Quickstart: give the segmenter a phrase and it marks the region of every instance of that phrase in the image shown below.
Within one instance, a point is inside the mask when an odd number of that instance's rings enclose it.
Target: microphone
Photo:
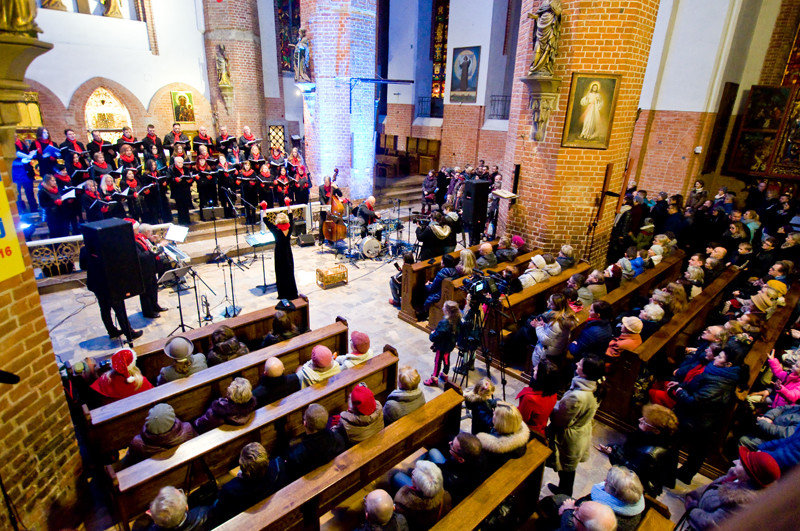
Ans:
[[[20,382],[20,377],[13,373],[1,370],[0,371],[0,383],[5,384],[16,384]]]

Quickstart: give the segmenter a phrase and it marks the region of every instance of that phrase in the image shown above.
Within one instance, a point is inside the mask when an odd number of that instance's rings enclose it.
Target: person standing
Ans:
[[[196,156],[199,155],[199,149],[201,145],[205,145],[209,151],[209,153],[215,148],[214,139],[207,134],[207,130],[205,126],[200,126],[198,130],[198,135],[193,138],[192,142],[192,146]]]
[[[252,146],[256,144],[257,140],[251,132],[250,126],[243,126],[243,135],[239,139],[238,144],[240,153],[240,157],[244,160],[249,159]]]
[[[190,223],[190,217],[189,210],[191,207],[191,189],[193,178],[189,171],[184,166],[184,161],[182,157],[175,157],[173,165],[169,168],[170,182],[170,193],[172,198],[175,202],[178,213],[178,223],[187,227]]]
[[[38,200],[40,208],[44,210],[50,238],[58,238],[67,236],[68,232],[68,225],[64,216],[62,200],[55,178],[52,174],[47,174],[40,184],[38,192]]]
[[[159,247],[152,242],[153,234],[152,226],[148,224],[141,224],[135,238],[137,245],[137,252],[144,282],[144,291],[140,296],[140,303],[143,316],[151,319],[159,317],[159,312],[167,311],[158,304],[158,265],[157,267]]]
[[[151,124],[147,124],[147,134],[142,140],[144,154],[148,154],[152,153],[152,146],[156,146],[157,152],[163,160],[163,145],[161,139],[156,135],[155,126]]]
[[[55,143],[51,140],[48,129],[44,127],[38,127],[36,133],[36,138],[31,145],[33,157],[37,160],[39,167],[39,173],[42,178],[46,175],[54,173],[57,162],[57,158],[54,154],[45,152],[48,147],[56,148]]]
[[[325,176],[323,184],[318,187],[318,194],[320,205],[325,206],[330,206],[332,196],[342,197],[343,193],[338,187],[334,179],[329,176]],[[324,233],[323,229],[325,221],[327,220],[328,212],[325,210],[320,210],[320,220],[318,245],[322,245],[324,241]],[[335,170],[334,175],[338,174],[338,170]]]
[[[267,227],[272,234],[275,240],[275,247],[274,262],[277,288],[278,292],[278,299],[285,299],[292,300],[298,298],[298,293],[294,273],[294,264],[293,255],[291,247],[291,235],[293,231],[293,217],[291,213],[280,212],[276,217],[276,222],[274,224],[265,217],[264,220]]]
[[[172,130],[165,135],[163,142],[163,147],[168,150],[172,153],[177,143],[181,143],[188,144],[189,140],[186,134],[181,132],[181,124],[177,123],[173,123]]]
[[[86,146],[93,160],[98,161],[94,154],[101,153],[104,160],[112,169],[115,167],[115,161],[117,154],[112,145],[108,142],[103,140],[98,130],[94,130],[91,132],[92,136],[92,141]]]

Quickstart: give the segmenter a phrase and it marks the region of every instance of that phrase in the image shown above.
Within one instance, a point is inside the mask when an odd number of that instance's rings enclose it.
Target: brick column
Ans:
[[[304,109],[306,152],[306,162],[318,182],[322,175],[330,175],[335,167],[339,168],[343,186],[349,186],[351,198],[363,198],[371,194],[373,185],[375,108],[375,84],[356,83],[351,90],[351,78],[375,78],[376,22],[376,0],[301,0],[301,20],[311,43],[311,74],[316,86],[314,93],[305,94]]]
[[[558,111],[552,112],[543,142],[531,140],[531,114],[527,87],[519,81],[514,82],[503,172],[505,189],[512,189],[514,164],[521,164],[518,205],[509,212],[505,200],[500,214],[500,228],[522,234],[531,245],[538,245],[548,251],[557,251],[562,243],[571,243],[582,257],[588,247],[587,228],[595,213],[595,199],[601,191],[607,164],[614,164],[609,186],[612,191],[620,192],[658,8],[658,0],[635,2],[608,0],[601,6],[575,0],[562,0],[564,8],[560,47],[554,74],[562,79]],[[610,73],[623,75],[608,150],[601,150],[560,147],[573,72]],[[534,12],[540,3],[533,0],[523,0],[514,77],[518,79],[526,75],[532,59],[532,37],[534,21],[526,16]],[[614,216],[615,200],[607,201],[597,228],[591,262],[596,266],[603,265]]]
[[[203,0],[205,24],[205,48],[212,107],[217,113],[217,126],[226,125],[230,135],[240,136],[245,125],[249,126],[256,137],[265,139],[262,148],[268,146],[266,139],[267,131],[265,113],[260,33],[256,0],[243,0],[219,2],[215,0]],[[221,44],[225,46],[230,68],[230,75],[234,91],[232,107],[227,109],[217,82],[216,58],[217,48]]]
[[[33,38],[5,34],[0,39],[0,130],[0,170],[4,192],[10,205],[14,225],[4,225],[6,231],[16,231],[25,265],[24,272],[0,283],[0,368],[21,376],[21,382],[15,385],[0,384],[0,476],[21,518],[20,528],[37,529],[72,527],[78,524],[71,511],[80,497],[78,491],[81,469],[81,461],[70,416],[39,296],[30,257],[22,232],[18,230],[20,220],[16,205],[16,193],[11,176],[11,163],[14,158],[14,130],[19,118],[17,103],[23,101],[23,91],[29,89],[22,81],[26,70],[31,61],[52,47]],[[0,501],[0,529],[12,529],[5,506]]]

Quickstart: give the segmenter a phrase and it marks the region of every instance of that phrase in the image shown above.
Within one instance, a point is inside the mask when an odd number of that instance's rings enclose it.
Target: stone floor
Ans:
[[[389,260],[364,260],[353,263],[345,262],[349,275],[349,284],[324,290],[316,285],[316,269],[330,267],[343,261],[334,257],[333,252],[317,246],[303,248],[294,246],[297,288],[309,298],[311,327],[316,328],[333,322],[337,315],[348,319],[350,330],[358,330],[369,334],[374,349],[389,343],[398,350],[402,364],[411,364],[426,378],[432,371],[433,359],[427,334],[397,318],[397,310],[389,304],[388,280],[396,271]],[[81,360],[88,356],[110,352],[121,345],[106,336],[93,294],[85,289],[74,289],[41,296],[42,306],[45,312],[55,352],[60,362]],[[147,319],[142,316],[137,297],[127,301],[128,314],[134,327],[145,333],[137,342],[142,343],[166,336],[179,325],[178,294],[171,289],[162,289],[159,296],[160,304],[170,309],[158,319]],[[225,293],[231,294],[229,268],[213,264],[195,266],[199,280],[197,288],[198,296],[205,296],[210,304],[213,321],[202,325],[212,326],[225,322],[221,315],[226,305]],[[276,293],[263,294],[257,286],[264,283],[260,259],[243,270],[233,269],[235,298],[244,313],[277,304]],[[592,485],[603,480],[609,467],[606,457],[592,448],[590,460],[580,466],[574,492],[577,497],[588,493]],[[199,326],[194,291],[184,291],[180,296],[185,323],[193,327]],[[594,442],[605,444],[622,440],[622,435],[596,421],[594,429]],[[659,498],[669,506],[676,522],[683,512],[682,500],[672,493],[665,493]],[[516,403],[515,396],[524,385],[510,377],[505,390],[507,400]],[[274,281],[272,251],[265,251],[264,256],[267,283]],[[492,370],[492,376],[498,388],[497,397],[503,397],[497,370]],[[544,484],[558,479],[552,469],[546,469]],[[440,393],[441,389],[425,387],[425,396],[429,399]],[[470,383],[485,375],[482,366],[470,375]],[[691,488],[707,483],[708,479],[698,475]],[[550,492],[543,486],[542,495]]]

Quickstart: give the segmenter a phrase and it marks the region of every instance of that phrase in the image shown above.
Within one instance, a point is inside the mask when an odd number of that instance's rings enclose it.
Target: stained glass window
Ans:
[[[279,67],[282,72],[293,72],[292,63],[293,48],[289,45],[296,43],[298,39],[298,34],[300,27],[300,0],[275,0],[276,33]]]
[[[281,149],[281,150],[285,150],[285,131],[283,125],[269,125],[269,144],[270,148],[277,147]]]
[[[130,114],[124,104],[120,101],[109,91],[103,87],[99,87],[92,94],[87,101],[85,109],[85,120],[89,130],[99,130],[102,138],[107,141],[114,143],[121,135],[123,126],[131,126]]]
[[[431,54],[433,62],[433,70],[431,90],[431,98],[443,98],[447,67],[447,43],[449,12],[449,0],[434,0],[433,5],[433,17],[432,40]]]

